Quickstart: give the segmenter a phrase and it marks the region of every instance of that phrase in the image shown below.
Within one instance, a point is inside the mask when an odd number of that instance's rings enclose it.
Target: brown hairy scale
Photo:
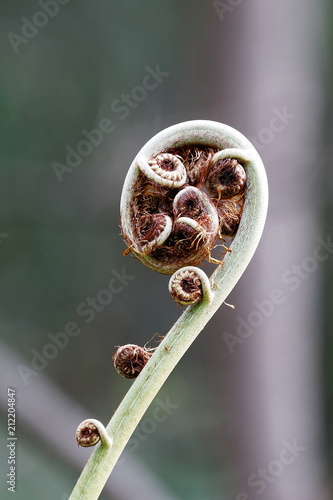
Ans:
[[[236,201],[228,200],[222,200],[217,204],[219,220],[220,224],[219,235],[222,239],[223,236],[230,237],[235,236],[236,233],[239,226],[241,216],[243,208],[243,203],[239,203],[243,200]]]
[[[163,223],[163,217],[152,217],[152,215],[159,214],[172,215],[173,209],[172,205],[173,199],[178,190],[164,188],[149,180],[140,171],[133,190],[132,216],[133,234],[139,246],[155,239],[155,231],[160,234]],[[132,246],[134,242],[130,240],[128,236],[123,233],[123,237],[128,244]]]
[[[201,290],[201,287],[200,280],[195,280],[194,278],[189,277],[187,278],[183,278],[181,281],[181,286],[182,288],[186,293],[193,294],[193,293]],[[198,281],[199,281],[199,285],[198,286]]]
[[[154,248],[154,243],[160,235],[164,229],[165,225],[165,218],[163,214],[154,214],[152,215],[148,215],[142,218],[140,222],[140,239],[137,241],[143,250],[147,246],[147,250],[142,253],[150,252],[151,250],[149,244]]]
[[[209,251],[206,247],[206,241],[207,239],[204,232],[200,232],[184,223],[177,223],[175,226],[173,231],[165,243],[153,251],[150,255],[155,259],[161,262],[165,262],[166,263],[171,260],[174,262],[181,262],[192,257],[193,252],[199,253],[198,259],[198,263],[205,259]],[[187,264],[180,264],[181,267]],[[192,263],[191,265],[196,265]]]
[[[176,189],[170,189],[162,187],[149,180],[140,172],[139,174],[133,190],[134,195],[133,198],[133,212],[140,216],[156,213],[172,214],[172,204],[175,194],[179,191]]]
[[[219,149],[202,146],[192,145],[194,146],[167,150],[167,152],[177,156],[181,158],[187,171],[189,184],[198,187],[202,186],[204,184],[213,156]]]

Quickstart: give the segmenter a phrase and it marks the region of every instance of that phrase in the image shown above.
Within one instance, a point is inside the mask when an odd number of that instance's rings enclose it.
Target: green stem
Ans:
[[[227,297],[241,276],[251,259],[260,240],[266,216],[268,197],[266,174],[260,158],[253,146],[239,133],[229,127],[213,122],[187,122],[199,126],[207,125],[223,127],[224,138],[229,140],[227,147],[238,148],[231,150],[236,157],[244,160],[247,176],[247,190],[241,224],[231,245],[231,251],[226,254],[223,265],[219,265],[210,280],[213,293],[210,300],[204,297],[200,302],[188,307],[171,329],[129,390],[106,428],[108,434],[114,441],[110,448],[102,444],[97,445],[86,465],[71,495],[69,500],[94,500],[98,498],[112,470],[125,446],[148,407],[173,369],[200,332]],[[210,143],[206,137],[204,143]]]

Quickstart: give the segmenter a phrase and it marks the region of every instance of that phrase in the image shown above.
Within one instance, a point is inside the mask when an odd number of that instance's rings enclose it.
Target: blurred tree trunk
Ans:
[[[227,44],[221,75],[224,87],[222,99],[229,103],[225,113],[233,118],[235,106],[239,114],[236,126],[256,144],[267,169],[270,187],[270,204],[268,220],[260,248],[234,295],[237,308],[228,327],[240,339],[230,352],[224,341],[226,370],[226,387],[233,436],[230,445],[235,468],[239,475],[231,498],[238,500],[254,500],[258,498],[273,500],[318,500],[323,498],[322,418],[319,363],[321,343],[319,306],[322,262],[313,256],[320,237],[325,241],[327,236],[320,225],[321,198],[319,191],[322,166],[317,154],[321,121],[319,46],[321,4],[299,0],[283,0],[279,2],[253,0],[240,4],[224,16],[222,42],[232,38],[236,45]],[[282,451],[293,445],[295,453]],[[242,338],[240,334],[240,317],[243,321]],[[328,251],[322,246],[321,255]]]

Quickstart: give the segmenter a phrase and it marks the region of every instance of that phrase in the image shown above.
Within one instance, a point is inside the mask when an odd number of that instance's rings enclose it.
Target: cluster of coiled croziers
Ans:
[[[148,160],[142,157],[137,158],[137,171],[131,194],[130,222],[121,220],[122,234],[130,252],[150,268],[161,273],[170,274],[185,266],[194,266],[211,257],[211,252],[217,238],[224,239],[235,235],[240,221],[246,184],[246,173],[238,159],[224,156],[223,152],[206,147],[187,147],[163,152]]]

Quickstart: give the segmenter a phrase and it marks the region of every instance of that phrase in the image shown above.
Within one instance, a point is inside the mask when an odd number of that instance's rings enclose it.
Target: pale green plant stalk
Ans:
[[[222,150],[221,157],[231,157],[239,159],[244,163],[247,177],[247,186],[243,212],[239,228],[230,248],[232,251],[226,253],[223,265],[219,265],[210,279],[211,294],[205,294],[199,302],[187,307],[184,312],[168,333],[131,387],[107,426],[106,432],[110,439],[103,438],[94,450],[83,471],[71,495],[69,500],[94,500],[98,498],[108,478],[120,455],[143,415],[175,366],[215,312],[225,300],[241,276],[251,259],[259,242],[263,229],[267,211],[268,197],[267,181],[264,167],[257,152],[249,141],[240,133],[228,126],[216,122],[206,121],[192,121],[182,123],[169,128],[156,135],[143,147],[138,156],[149,158],[168,148],[192,144],[216,147]],[[121,207],[123,217],[127,217],[129,211],[131,183],[137,169],[136,158],[130,169],[125,182]]]

